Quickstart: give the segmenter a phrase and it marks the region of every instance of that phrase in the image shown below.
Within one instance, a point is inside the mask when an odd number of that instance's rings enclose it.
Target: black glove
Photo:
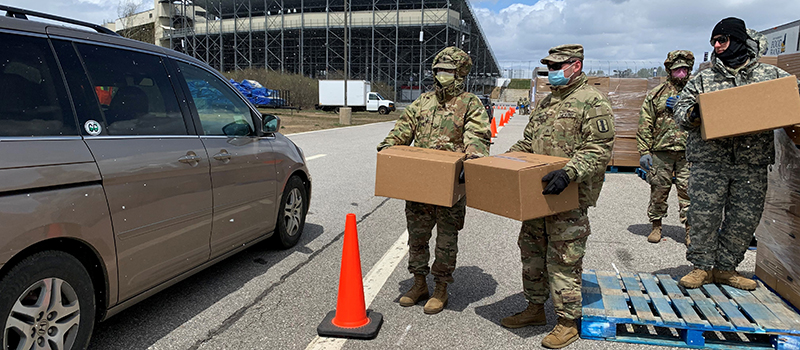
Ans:
[[[465,182],[465,173],[463,167],[460,173],[458,180],[459,184],[464,184]]]
[[[701,117],[700,113],[699,106],[698,104],[695,104],[689,117],[688,120],[691,123],[696,123],[700,121]]]
[[[558,195],[567,187],[570,182],[569,177],[564,169],[560,169],[551,172],[545,175],[542,179],[543,182],[548,182],[543,191],[542,194],[546,195],[549,194],[553,194]]]

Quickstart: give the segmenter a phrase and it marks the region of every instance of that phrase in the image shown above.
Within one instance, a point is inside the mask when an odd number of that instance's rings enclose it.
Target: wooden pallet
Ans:
[[[755,291],[749,292],[723,285],[709,284],[697,289],[685,289],[668,275],[653,275],[645,273],[622,273],[588,270],[583,273],[583,316],[581,322],[581,338],[678,347],[732,349],[771,348],[779,350],[800,350],[800,315],[761,283]]]

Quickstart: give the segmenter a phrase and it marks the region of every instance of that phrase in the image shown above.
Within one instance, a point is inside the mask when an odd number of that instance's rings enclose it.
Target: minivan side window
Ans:
[[[76,44],[92,85],[90,90],[95,94],[103,115],[107,135],[186,135],[187,131],[185,122],[181,113],[176,95],[161,57],[127,50],[84,44]]]
[[[35,37],[7,34],[0,34],[0,126],[0,136],[78,136],[78,131],[74,114],[70,105],[62,78],[47,39]]]
[[[225,82],[206,70],[178,61],[177,63],[187,84],[201,123],[203,135],[242,136],[252,135],[255,130],[249,107]]]

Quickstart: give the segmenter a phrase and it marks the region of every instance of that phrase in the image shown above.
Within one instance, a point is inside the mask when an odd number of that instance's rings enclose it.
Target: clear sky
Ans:
[[[758,30],[763,30],[800,19],[800,0],[538,0],[515,1],[511,0],[471,0],[472,5],[496,57],[504,68],[525,68],[537,65],[539,59],[547,55],[548,48],[563,43],[581,43],[586,48],[587,68],[607,70],[606,66],[639,68],[661,64],[669,51],[677,49],[686,49],[694,51],[698,62],[702,60],[704,51],[710,51],[710,33],[716,23],[725,17],[734,16],[744,19],[748,27]],[[119,2],[114,0],[3,0],[4,4],[100,23],[117,19]],[[141,1],[142,10],[153,8],[153,1]]]

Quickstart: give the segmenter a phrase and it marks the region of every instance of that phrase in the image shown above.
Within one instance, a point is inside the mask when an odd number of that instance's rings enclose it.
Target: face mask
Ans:
[[[679,79],[683,79],[687,77],[688,73],[688,69],[684,68],[679,68],[677,69],[672,71],[671,74],[673,78]]]
[[[436,79],[442,86],[448,86],[454,83],[455,79],[455,77],[453,73],[446,72],[440,71],[441,72],[437,72]]]
[[[569,78],[564,76],[564,70],[572,66],[571,64],[562,70],[554,71],[548,71],[548,80],[552,86],[561,86],[566,85],[569,81],[572,75],[572,73]]]

